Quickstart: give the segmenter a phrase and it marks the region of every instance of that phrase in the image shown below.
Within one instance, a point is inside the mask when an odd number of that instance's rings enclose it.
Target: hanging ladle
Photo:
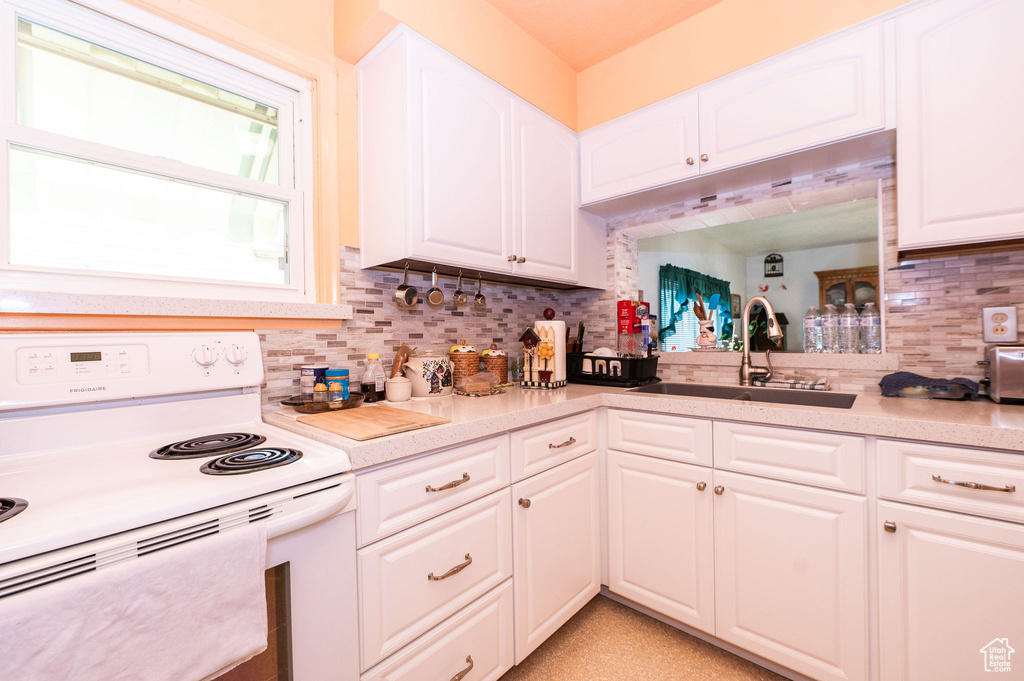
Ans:
[[[408,285],[408,272],[409,266],[407,262],[404,271],[404,279],[402,284],[398,286],[394,294],[395,301],[398,307],[403,309],[407,309],[415,305],[418,299],[418,293],[415,287]]]
[[[441,306],[444,302],[444,295],[437,285],[437,276],[436,265],[432,272],[432,285],[427,294],[427,302],[432,306]]]
[[[486,306],[486,297],[482,293],[482,274],[478,274],[478,291],[474,298],[474,307],[478,310],[483,310]]]
[[[458,274],[458,280],[457,287],[453,295],[453,300],[456,306],[461,306],[466,304],[468,299],[467,295],[462,289],[462,271],[460,270]]]

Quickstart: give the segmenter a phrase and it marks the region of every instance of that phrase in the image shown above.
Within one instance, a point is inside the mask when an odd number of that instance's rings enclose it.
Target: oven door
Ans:
[[[354,479],[347,475],[324,480],[321,488],[285,503],[280,514],[268,521],[266,574],[268,617],[268,646],[267,650],[218,678],[218,681],[244,681],[257,678],[263,681],[358,681],[356,562]]]

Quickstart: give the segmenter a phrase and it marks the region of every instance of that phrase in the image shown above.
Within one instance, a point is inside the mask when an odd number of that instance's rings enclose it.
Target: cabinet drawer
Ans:
[[[595,450],[597,446],[597,417],[596,410],[560,419],[517,431],[511,433],[512,467],[513,481],[518,481]]]
[[[879,497],[939,508],[960,511],[993,518],[1024,522],[1024,457],[1014,454],[903,441],[879,440],[877,444]],[[976,488],[955,483],[975,483]]]
[[[406,531],[397,534],[358,551],[360,589],[361,669],[367,669],[447,618],[512,575],[510,495],[508,490],[503,490]],[[460,571],[452,572],[456,567],[464,566]]]
[[[716,468],[834,489],[865,493],[865,469],[864,438],[833,433],[726,422],[714,422],[714,462]]]
[[[466,676],[467,681],[495,681],[514,665],[513,622],[513,597],[512,580],[501,585],[362,676],[360,681],[420,681],[424,679],[451,679],[471,665],[472,672]]]
[[[616,410],[609,410],[607,423],[608,447],[612,449],[677,461],[712,466],[712,421],[662,414]]]
[[[358,514],[358,543],[361,547],[509,485],[509,451],[508,436],[502,435],[376,470],[357,476]]]

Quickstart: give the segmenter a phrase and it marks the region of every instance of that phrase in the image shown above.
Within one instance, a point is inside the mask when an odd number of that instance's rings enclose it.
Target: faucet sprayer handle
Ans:
[[[767,365],[767,372],[762,379],[766,382],[770,381],[773,375],[773,366],[770,357],[772,350],[768,347],[765,352],[766,361]]]

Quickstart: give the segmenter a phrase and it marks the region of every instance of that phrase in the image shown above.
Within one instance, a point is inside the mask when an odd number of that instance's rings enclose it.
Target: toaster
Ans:
[[[986,380],[988,384],[988,392],[991,399],[996,402],[1017,401],[1024,401],[1024,346],[994,346],[987,349],[987,361],[980,363],[986,366]]]

